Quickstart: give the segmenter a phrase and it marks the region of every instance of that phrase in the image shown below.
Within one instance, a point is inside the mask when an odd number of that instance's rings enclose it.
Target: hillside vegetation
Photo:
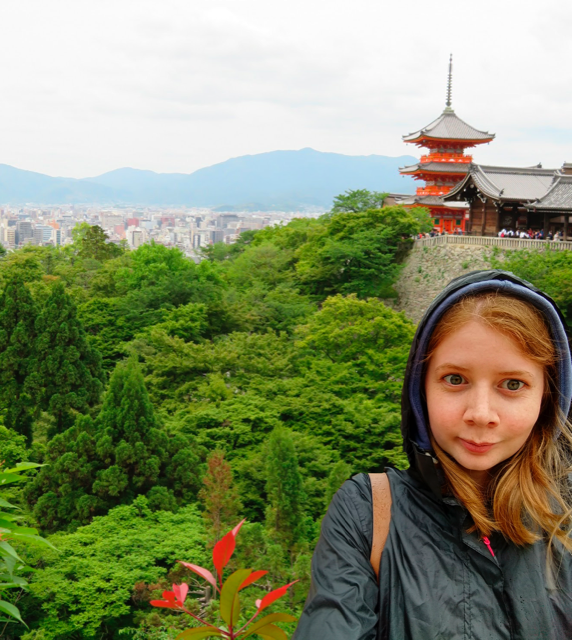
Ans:
[[[37,527],[54,547],[16,547],[34,569],[28,590],[12,589],[2,595],[17,605],[29,627],[6,621],[1,637],[46,640],[145,638],[149,640],[169,640],[190,623],[168,611],[152,609],[148,603],[172,582],[190,583],[189,605],[204,616],[215,616],[212,598],[177,560],[206,564],[210,547],[243,517],[247,518],[233,563],[271,570],[258,589],[297,580],[285,608],[299,615],[309,584],[309,563],[323,514],[335,490],[353,473],[407,465],[401,446],[399,403],[403,373],[415,326],[386,305],[413,234],[431,225],[424,211],[413,213],[397,207],[379,208],[379,194],[355,192],[336,198],[333,211],[320,219],[298,219],[285,226],[244,233],[236,244],[211,246],[198,266],[176,249],[150,244],[131,252],[108,243],[99,229],[78,228],[73,245],[64,248],[26,247],[0,258],[0,458],[8,465],[27,460],[45,465],[9,492],[11,501],[20,506],[24,525]]]

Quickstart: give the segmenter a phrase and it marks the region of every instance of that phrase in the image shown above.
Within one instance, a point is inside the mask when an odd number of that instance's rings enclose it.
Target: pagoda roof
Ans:
[[[413,195],[405,197],[396,204],[405,205],[412,205],[440,207],[446,208],[457,209],[459,208],[459,203],[452,202],[454,203],[445,202],[442,196],[422,196]]]
[[[535,167],[505,167],[471,164],[467,176],[445,196],[447,200],[453,199],[461,193],[467,185],[472,182],[477,189],[484,195],[494,200],[503,201],[511,200],[525,202],[533,202],[544,196],[552,184],[554,177],[558,172],[554,169],[545,169],[539,166]]]
[[[404,142],[417,142],[423,139],[462,141],[467,141],[481,143],[488,142],[495,138],[495,134],[490,133],[478,130],[468,124],[458,117],[451,107],[446,107],[442,114],[435,120],[425,127],[413,133],[403,136]]]
[[[560,173],[556,173],[552,184],[546,193],[528,206],[529,209],[554,210],[560,211],[567,210],[572,210],[572,175],[565,175]]]
[[[414,173],[416,172],[441,173],[464,174],[468,171],[469,163],[432,162],[426,163],[418,163],[414,165],[410,165],[399,169],[400,173]]]

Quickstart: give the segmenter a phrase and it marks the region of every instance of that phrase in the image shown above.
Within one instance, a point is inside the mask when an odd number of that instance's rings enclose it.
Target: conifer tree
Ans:
[[[172,509],[176,507],[176,499],[188,500],[195,499],[199,488],[199,456],[192,440],[183,434],[169,434],[158,424],[138,361],[134,357],[117,365],[112,375],[100,414],[97,419],[96,450],[101,469],[97,474],[93,487],[93,493],[116,504],[129,502],[139,494],[147,495],[150,506],[155,509]]]
[[[76,412],[84,413],[99,400],[104,376],[101,365],[101,358],[98,352],[90,347],[83,327],[77,316],[76,306],[70,296],[66,293],[62,284],[58,283],[54,287],[36,321],[37,339],[35,345],[35,353],[36,364],[34,373],[30,376],[29,387],[36,394],[39,406],[54,418],[53,432],[62,432],[73,424]]]
[[[115,497],[128,492],[135,495],[145,489],[149,489],[157,483],[162,465],[167,459],[166,435],[157,428],[157,423],[140,368],[133,357],[126,362],[119,363],[113,372],[98,419],[97,452],[106,468],[99,472],[93,488],[95,493]]]
[[[100,261],[119,256],[124,251],[121,247],[109,242],[109,237],[101,227],[96,225],[92,226],[82,222],[82,225],[76,225],[76,232],[74,242],[79,247],[78,256],[82,258],[86,258]]]
[[[215,450],[210,453],[207,459],[207,471],[203,479],[204,486],[199,493],[199,497],[202,501],[204,506],[204,517],[207,523],[209,540],[211,546],[220,540],[224,534],[238,522],[240,512],[242,507],[238,493],[233,483],[232,469],[226,460],[224,452],[220,450]]]
[[[287,550],[291,550],[300,537],[300,526],[303,521],[303,506],[305,499],[302,478],[299,469],[297,456],[291,435],[284,428],[276,427],[270,435],[268,443],[266,468],[267,474],[266,489],[268,497],[268,506],[266,515],[267,525],[271,531]]]
[[[37,315],[36,306],[28,289],[20,276],[14,276],[7,284],[0,298],[0,405],[3,409],[5,426],[25,436],[29,445],[32,437],[32,427],[34,404],[28,388],[28,379],[33,367],[35,331],[35,323]]]
[[[174,510],[180,502],[195,499],[199,486],[199,457],[189,437],[180,434],[170,435],[159,426],[137,361],[133,358],[117,365],[112,375],[100,414],[94,421],[88,416],[79,416],[74,426],[53,438],[49,443],[46,458],[47,463],[26,490],[27,501],[34,508],[34,515],[43,528],[49,531],[86,524],[96,515],[102,514],[116,505],[129,503],[139,495],[146,495],[152,509]]]

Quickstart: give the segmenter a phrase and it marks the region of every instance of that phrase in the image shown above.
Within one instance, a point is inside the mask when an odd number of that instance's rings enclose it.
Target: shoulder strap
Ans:
[[[390,487],[386,473],[377,473],[375,474],[369,474],[372,490],[373,512],[373,533],[372,546],[370,560],[377,578],[379,579],[379,568],[382,554],[389,531],[391,516],[391,507],[392,501]]]

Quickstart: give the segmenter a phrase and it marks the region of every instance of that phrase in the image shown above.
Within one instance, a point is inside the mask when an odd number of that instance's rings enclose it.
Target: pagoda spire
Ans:
[[[490,142],[494,139],[495,135],[474,128],[459,118],[452,107],[453,54],[451,53],[449,59],[446,99],[446,106],[438,118],[419,130],[402,137],[405,143],[412,143],[429,151],[416,164],[400,168],[400,173],[425,182],[424,186],[418,188],[415,196],[399,200],[407,208],[426,207],[434,220],[436,229],[450,233],[458,229],[465,230],[467,208],[455,208],[448,205],[443,198],[461,181],[465,179],[472,161],[472,156],[464,154],[466,149]]]
[[[452,111],[451,103],[452,89],[452,79],[453,61],[452,63],[453,57],[451,52],[450,56],[449,65],[448,81],[447,90],[446,111]]]

